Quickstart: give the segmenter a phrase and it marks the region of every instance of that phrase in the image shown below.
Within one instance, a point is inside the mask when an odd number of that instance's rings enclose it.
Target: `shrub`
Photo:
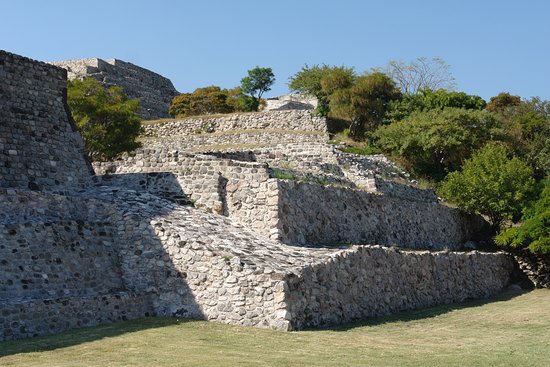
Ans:
[[[509,228],[501,232],[494,240],[500,245],[523,248],[528,248],[532,253],[550,254],[550,178],[542,182],[543,189],[537,200],[530,205],[526,207],[522,218],[523,222],[521,226]]]
[[[435,179],[440,180],[449,172],[455,171],[461,167],[463,161],[471,156],[472,152],[482,147],[496,135],[500,133],[498,120],[490,113],[486,111],[468,110],[456,108],[446,108],[442,110],[432,110],[425,112],[416,112],[404,120],[380,127],[374,134],[378,146],[385,152],[401,158],[405,166],[414,173]]]
[[[223,90],[219,87],[215,86],[208,86],[210,87],[198,88],[192,93],[184,93],[174,97],[169,110],[170,115],[179,117],[183,117],[199,115],[225,113],[229,113],[235,110],[234,106],[228,100],[229,94],[227,90]]]
[[[535,183],[532,177],[532,170],[527,164],[515,157],[508,159],[505,147],[495,143],[490,143],[465,162],[461,171],[450,173],[445,179],[440,188],[440,194],[449,199],[467,211],[488,216],[495,233],[499,230],[504,219],[518,220],[520,216],[522,209],[531,197]]]

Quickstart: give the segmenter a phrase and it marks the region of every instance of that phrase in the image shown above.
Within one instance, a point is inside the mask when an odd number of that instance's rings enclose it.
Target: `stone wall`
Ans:
[[[331,260],[321,264],[305,268],[296,276],[288,277],[285,286],[285,300],[291,327],[297,329],[335,325],[368,317],[386,315],[400,311],[433,306],[439,304],[458,302],[474,298],[485,298],[497,293],[507,286],[513,266],[511,258],[503,253],[490,254],[475,252],[465,253],[421,251],[423,252],[402,251],[376,246],[357,247],[333,256]]]
[[[252,130],[263,129],[274,130],[278,129],[289,130],[327,132],[326,118],[320,117],[316,117],[311,111],[292,110],[288,111],[270,111],[250,113],[237,113],[212,117],[206,116],[185,118],[180,120],[162,122],[144,125],[145,132],[144,135],[150,137],[169,137],[193,134],[204,132],[208,133],[235,130]]]
[[[25,338],[61,332],[70,329],[139,318],[153,316],[151,295],[134,294],[122,292],[115,294],[111,294],[43,299],[21,300],[16,299],[6,302],[0,299],[0,309],[2,313],[0,319],[0,341]]]
[[[526,249],[517,249],[513,248],[509,250],[513,255],[523,273],[526,275],[536,288],[550,288],[550,254],[535,254]]]
[[[269,239],[233,223],[230,219],[174,204],[152,195],[103,186],[72,197],[10,190],[12,212],[23,206],[34,206],[38,209],[75,204],[75,212],[64,212],[65,220],[31,224],[20,219],[20,224],[9,223],[0,225],[2,259],[6,259],[2,288],[4,298],[0,303],[3,340],[56,332],[73,327],[153,315],[204,319],[227,323],[288,330],[347,321],[355,318],[383,314],[391,311],[459,300],[465,297],[485,297],[496,293],[508,283],[510,260],[502,254],[465,254],[420,255],[428,260],[415,260],[416,254],[385,249],[372,250],[357,245],[350,249],[328,248],[323,249],[291,247]],[[98,217],[85,219],[85,208],[91,208],[90,214]],[[109,223],[103,223],[101,213],[108,215]],[[433,258],[448,257],[449,261],[429,260]]]
[[[438,203],[406,200],[395,197],[357,190],[290,181],[279,181],[279,221],[277,226],[279,239],[286,243],[301,245],[328,245],[342,243],[369,243],[412,248],[439,250],[446,248],[455,249],[468,240],[475,239],[487,230],[487,225],[480,217],[468,215],[460,210],[447,207]]]
[[[120,258],[120,243],[117,239],[117,219],[111,203],[97,199],[0,188],[1,205],[0,224],[0,262],[1,266],[0,289],[0,341],[57,332],[73,327],[96,325],[103,322],[122,320],[154,315],[151,292],[133,292],[128,290]]]
[[[386,249],[343,245],[333,242],[347,240],[368,241],[370,237],[351,225],[363,226],[388,243],[399,241],[418,248],[425,239],[459,236],[460,220],[435,203],[409,201],[357,191],[272,179],[267,164],[185,153],[175,150],[143,150],[125,160],[97,165],[104,177],[90,177],[81,143],[71,129],[59,90],[64,73],[57,68],[2,52],[0,67],[2,99],[2,148],[9,146],[3,156],[0,187],[0,341],[62,331],[68,328],[154,315],[194,318],[284,330],[337,323],[361,317],[473,297],[486,297],[499,291],[509,282],[509,258],[501,254],[413,254]],[[320,236],[326,236],[331,246],[312,248],[286,245],[277,240],[280,236],[292,241],[318,245]],[[178,199],[190,196],[196,206],[228,216],[224,216],[178,204]],[[51,82],[52,87],[37,91],[31,87]],[[338,226],[336,238],[331,237],[331,222]],[[432,249],[441,245],[438,241],[424,244]],[[37,177],[25,183],[22,177]],[[320,197],[328,201],[320,208]]]
[[[141,107],[139,113],[142,118],[147,119],[155,119],[168,117],[168,110],[172,100],[178,93],[170,80],[158,74],[133,64],[121,60],[115,59],[104,60],[95,58],[72,60],[53,62],[51,64],[67,69],[69,79],[81,79],[87,77],[91,77],[101,82],[107,86],[111,86],[116,85],[122,87],[129,98],[139,98]]]
[[[264,110],[285,110],[292,109],[305,110],[307,109],[312,110],[316,108],[318,104],[318,102],[316,98],[312,96],[307,96],[299,94],[289,94],[265,99],[266,103]]]
[[[268,188],[266,181],[270,178],[266,164],[247,162],[240,162],[217,158],[212,156],[188,153],[175,150],[161,148],[159,149],[141,149],[134,155],[123,160],[112,162],[98,162],[93,164],[97,174],[113,174],[100,180],[111,180],[115,184],[134,189],[143,189],[152,193],[161,194],[165,197],[186,195],[193,203],[195,207],[221,214],[235,213],[235,207],[242,208],[242,218],[250,218],[250,213],[245,208],[249,205],[242,205],[245,201],[249,204],[254,201],[257,195],[262,196],[261,191]],[[171,175],[150,175],[144,177],[133,173],[146,174],[167,172]],[[231,191],[228,204],[226,194],[227,185]],[[251,197],[241,200],[242,192],[246,192]],[[249,190],[252,186],[254,193]]]
[[[433,192],[394,183],[375,182],[387,185],[381,190],[383,194],[330,185],[324,186],[311,181],[276,180],[270,177],[270,171],[265,163],[250,162],[256,160],[283,167],[286,161],[294,170],[332,173],[339,177],[339,166],[328,158],[322,159],[325,150],[318,150],[319,145],[311,143],[303,146],[296,144],[275,146],[269,149],[208,155],[192,154],[169,149],[139,150],[136,155],[117,162],[95,164],[97,173],[117,173],[111,177],[124,187],[135,188],[134,184],[120,182],[127,179],[116,174],[160,172],[173,172],[176,183],[174,190],[181,188],[179,195],[185,194],[195,202],[195,206],[228,216],[237,222],[252,227],[260,233],[288,244],[314,246],[341,243],[370,243],[432,249],[457,248],[467,241],[481,237],[485,227],[483,221],[460,211],[439,204]]]
[[[291,131],[269,130],[252,130],[248,131],[231,131],[216,133],[205,133],[181,136],[144,139],[142,141],[144,148],[154,149],[165,148],[197,152],[207,152],[232,149],[251,149],[281,143],[298,143],[313,142],[324,143],[329,140],[328,134],[319,132],[307,131]]]
[[[59,190],[78,187],[86,183],[93,172],[84,152],[83,142],[72,121],[66,102],[66,72],[62,69],[2,51],[0,53],[0,187],[24,188],[34,190],[45,188],[52,190]]]

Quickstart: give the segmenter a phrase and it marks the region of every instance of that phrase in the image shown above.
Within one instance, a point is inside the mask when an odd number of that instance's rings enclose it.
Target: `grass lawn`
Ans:
[[[405,313],[329,330],[317,330],[286,333],[263,329],[239,327],[199,321],[180,321],[164,318],[152,318],[76,330],[52,336],[0,343],[0,366],[265,366],[550,366],[550,290],[536,290],[528,293],[508,293],[488,301],[475,301]]]

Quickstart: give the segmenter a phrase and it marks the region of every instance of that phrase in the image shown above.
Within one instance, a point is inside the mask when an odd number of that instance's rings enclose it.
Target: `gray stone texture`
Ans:
[[[431,305],[493,295],[508,284],[513,262],[506,254],[413,251],[377,246],[336,243],[356,241],[435,249],[461,242],[471,228],[456,212],[414,192],[400,195],[277,179],[270,164],[284,166],[282,158],[295,158],[296,167],[312,175],[332,175],[352,185],[355,181],[344,175],[338,152],[322,147],[318,141],[276,146],[273,154],[241,151],[201,154],[160,147],[142,149],[125,159],[95,165],[102,176],[91,176],[80,137],[72,128],[63,102],[64,70],[1,51],[0,56],[1,125],[0,206],[0,341],[58,332],[70,328],[155,315],[211,320],[224,323],[288,330],[337,324],[360,318]],[[395,173],[404,180],[408,178],[379,157],[357,163],[355,177],[376,179],[377,172]],[[297,111],[298,120],[285,125],[294,131],[314,129],[299,123],[313,120]],[[219,122],[219,126],[243,127],[236,123]],[[227,158],[224,154],[252,158],[243,160]],[[363,173],[361,165],[379,167]],[[323,157],[328,160],[327,166],[316,167]],[[249,123],[256,130],[263,123]],[[319,247],[297,246],[303,243]]]
[[[316,108],[318,104],[317,100],[315,97],[298,94],[289,94],[265,99],[266,104],[264,109],[265,111],[282,110],[312,110]]]
[[[312,111],[290,110],[286,111],[269,111],[253,113],[238,113],[221,116],[200,116],[174,120],[160,123],[148,124],[144,126],[145,131],[144,136],[165,137],[180,136],[189,134],[220,132],[243,129],[247,130],[256,129],[275,129],[305,131],[327,132],[326,122],[325,118],[315,116]]]
[[[106,86],[112,86],[114,85],[122,87],[127,96],[132,99],[136,98],[140,99],[140,107],[139,114],[144,119],[155,119],[169,117],[168,111],[173,97],[179,94],[174,87],[170,80],[156,73],[128,62],[116,59],[103,60],[96,58],[87,58],[89,59],[70,60],[51,62],[51,64],[61,67],[67,70],[69,80],[91,77],[101,82]]]
[[[61,190],[68,187],[83,186],[93,173],[84,151],[82,138],[74,125],[66,104],[66,71],[57,67],[25,58],[0,50],[0,182],[0,187],[8,187],[38,190],[43,188]]]

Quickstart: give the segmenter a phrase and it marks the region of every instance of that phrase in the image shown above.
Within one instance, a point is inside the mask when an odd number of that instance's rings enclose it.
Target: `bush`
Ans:
[[[465,162],[461,171],[450,173],[445,179],[440,188],[440,194],[455,203],[461,208],[467,211],[488,216],[495,234],[499,230],[504,219],[518,220],[521,214],[522,209],[531,197],[535,183],[532,177],[532,170],[527,164],[514,157],[509,160],[505,147],[491,142]]]
[[[391,102],[401,98],[401,94],[391,79],[384,74],[377,72],[357,78],[353,84],[346,88],[340,88],[333,91],[329,98],[330,102],[331,116],[338,118],[349,120],[350,137],[356,140],[363,140],[367,134],[375,130],[379,125],[383,123],[385,116]]]
[[[437,180],[441,180],[447,173],[459,169],[464,161],[469,158],[474,151],[482,147],[496,135],[500,133],[498,120],[490,113],[486,111],[468,110],[456,108],[444,108],[446,109],[414,113],[404,120],[381,127],[375,131],[374,136],[377,140],[377,145],[385,152],[401,158],[406,168],[417,174]]]
[[[324,65],[303,66],[301,70],[289,78],[289,90],[303,94],[316,97],[318,104],[315,112],[320,116],[328,116],[330,111],[329,102],[330,95],[340,88],[347,88],[352,85],[356,78],[353,68]]]
[[[530,205],[526,207],[522,218],[523,222],[522,226],[509,228],[501,232],[495,239],[498,245],[524,248],[528,248],[532,253],[550,254],[550,178],[542,182],[543,189],[537,200]]]
[[[190,116],[210,114],[229,113],[235,110],[234,105],[228,101],[229,95],[228,91],[216,86],[208,86],[210,87],[198,88],[192,93],[184,93],[174,97],[169,110],[170,115],[178,117],[185,117]]]
[[[442,110],[449,107],[465,109],[480,110],[486,107],[486,103],[481,97],[474,95],[469,95],[463,92],[451,92],[444,90],[433,91],[429,89],[424,89],[412,94],[405,94],[402,99],[391,103],[390,110],[386,117],[388,123],[400,121],[408,117],[415,112],[423,112],[435,109]]]

